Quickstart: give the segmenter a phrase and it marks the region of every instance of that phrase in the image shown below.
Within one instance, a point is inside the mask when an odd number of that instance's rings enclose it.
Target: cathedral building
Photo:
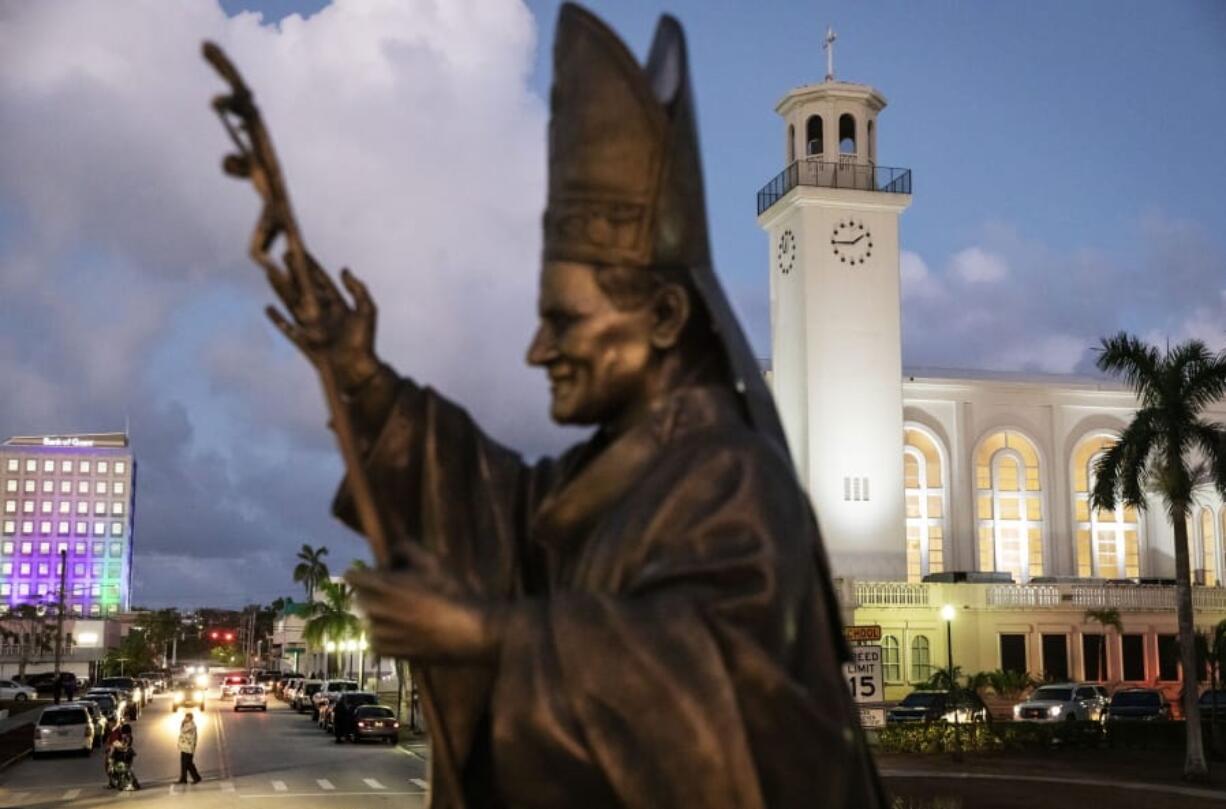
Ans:
[[[813,500],[841,595],[847,624],[879,624],[887,697],[899,698],[950,658],[966,673],[1015,668],[1039,677],[1151,685],[1178,692],[1173,533],[1159,498],[1146,510],[1095,511],[1088,507],[1095,460],[1138,409],[1132,391],[1112,382],[1093,378],[911,369],[902,366],[899,220],[913,199],[911,172],[879,163],[876,132],[887,99],[871,86],[834,80],[832,64],[825,81],[790,90],[775,107],[783,122],[785,169],[757,193],[758,221],[769,243],[771,334],[770,380],[799,475]],[[1205,490],[1188,522],[1197,626],[1208,627],[1225,618],[1226,508],[1213,491]],[[1123,632],[1104,627],[1085,613],[1110,608],[1120,610]],[[1226,404],[1218,403],[1206,417],[1226,422]],[[946,604],[954,607],[951,627],[940,615]]]

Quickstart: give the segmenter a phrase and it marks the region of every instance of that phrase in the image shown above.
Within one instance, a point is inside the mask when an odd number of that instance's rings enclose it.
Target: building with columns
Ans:
[[[899,697],[947,659],[941,606],[957,606],[953,635],[955,663],[968,672],[1013,668],[1044,676],[1176,687],[1173,533],[1160,502],[1144,513],[1125,507],[1111,514],[1088,509],[1094,460],[1129,421],[1138,404],[1130,390],[1102,379],[904,368],[902,364],[899,220],[913,199],[910,170],[879,165],[876,142],[886,98],[869,85],[834,80],[832,57],[825,81],[789,90],[775,108],[782,120],[784,169],[757,193],[758,222],[768,236],[772,354],[768,373],[799,474],[815,505],[848,623],[881,624],[888,696]],[[1189,521],[1197,625],[1210,626],[1225,618],[1226,508],[1214,491],[1205,490]],[[1120,609],[1125,632],[1116,634],[1085,618],[1087,609]],[[1218,402],[1206,416],[1226,422],[1226,403]],[[1107,671],[1101,673],[1096,649],[1107,645]]]

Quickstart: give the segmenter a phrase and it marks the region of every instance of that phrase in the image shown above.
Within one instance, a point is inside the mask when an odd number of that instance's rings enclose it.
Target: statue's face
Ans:
[[[568,262],[546,262],[542,272],[538,304],[540,323],[527,353],[528,364],[546,369],[552,396],[551,415],[557,423],[583,425],[610,423],[647,396],[653,350],[651,338],[652,318],[648,307],[619,311],[598,285],[592,265]]]

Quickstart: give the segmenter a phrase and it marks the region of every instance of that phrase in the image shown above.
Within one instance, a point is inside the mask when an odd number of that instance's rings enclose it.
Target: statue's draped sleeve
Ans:
[[[771,807],[880,807],[876,781],[861,737],[836,654],[838,617],[829,615],[814,559],[816,536],[806,503],[785,467],[751,442],[723,442],[713,435],[663,449],[587,541],[582,560],[557,564],[571,579],[547,600],[529,599],[514,610],[502,651],[492,705],[494,758],[502,791],[514,807],[560,809],[582,794],[585,807],[704,807],[708,809]]]

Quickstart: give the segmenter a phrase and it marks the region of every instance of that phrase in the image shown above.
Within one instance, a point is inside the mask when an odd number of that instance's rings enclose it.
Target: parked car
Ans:
[[[399,738],[399,724],[392,709],[379,705],[364,705],[356,708],[354,727],[352,737],[354,742],[369,740],[385,741],[390,744],[395,744]]]
[[[348,691],[356,691],[358,687],[357,681],[342,679],[327,680],[323,685],[322,689],[312,697],[312,719],[318,721],[319,717],[319,707],[323,700],[330,695]]]
[[[36,689],[30,686],[11,680],[0,680],[0,701],[23,701],[36,698],[38,694]]]
[[[140,683],[134,677],[123,677],[107,677],[99,680],[95,687],[110,688],[116,688],[125,691],[129,699],[142,708],[147,701]]]
[[[1101,686],[1090,683],[1062,683],[1044,685],[1038,688],[1024,701],[1014,706],[1013,715],[1015,720],[1032,721],[1102,721],[1108,701],[1100,691]]]
[[[291,706],[297,711],[301,712],[311,708],[314,695],[322,690],[324,683],[320,680],[305,680],[299,688],[295,690],[294,699]]]
[[[113,692],[103,692],[89,691],[81,700],[96,704],[106,721],[104,730],[108,730],[122,723],[119,712],[123,707],[119,698]]]
[[[83,698],[93,700],[104,697],[111,700],[114,712],[113,721],[121,724],[131,715],[130,704],[124,691],[118,689],[102,688],[96,688],[88,690]]]
[[[239,687],[235,695],[234,712],[246,709],[267,711],[267,701],[265,687],[258,685],[245,685]]]
[[[49,706],[43,710],[34,729],[33,755],[37,756],[43,753],[59,751],[78,751],[88,756],[94,745],[94,730],[89,711],[82,705],[70,705]]]
[[[1199,700],[1200,714],[1203,719],[1210,719],[1215,718],[1215,711],[1214,706],[1215,696],[1213,690],[1208,690],[1201,694]],[[1226,690],[1218,689],[1216,692],[1216,718],[1220,721],[1226,719]]]
[[[226,676],[221,680],[220,691],[220,697],[222,700],[233,698],[241,686],[251,685],[251,680],[247,675],[231,674]]]
[[[41,695],[52,695],[55,691],[55,672],[40,672],[28,675],[18,681],[33,688]],[[63,687],[71,683],[75,689],[78,683],[76,675],[70,672],[60,671],[60,680]]]
[[[324,731],[333,732],[335,719],[341,711],[352,712],[361,707],[379,704],[378,695],[372,692],[360,691],[338,693],[329,700],[326,717],[322,723]]]
[[[304,678],[300,677],[291,676],[282,679],[278,684],[276,692],[281,699],[287,702],[291,702],[294,690],[300,685]]]
[[[949,691],[919,690],[909,694],[897,705],[887,712],[887,722],[925,722],[940,721],[968,723],[990,721],[989,711],[978,695],[970,691],[962,690],[958,692],[956,702],[950,699]]]
[[[62,705],[79,705],[83,707],[89,712],[94,731],[93,747],[100,747],[111,726],[110,721],[102,709],[101,705],[95,700],[77,700],[72,702],[64,703]]]
[[[148,671],[139,673],[139,677],[147,681],[151,687],[152,693],[156,694],[166,691],[167,679],[163,673],[156,671]]]
[[[1170,707],[1161,691],[1155,689],[1135,688],[1118,689],[1113,695],[1107,709],[1106,722],[1126,721],[1161,721],[1170,719]]]

